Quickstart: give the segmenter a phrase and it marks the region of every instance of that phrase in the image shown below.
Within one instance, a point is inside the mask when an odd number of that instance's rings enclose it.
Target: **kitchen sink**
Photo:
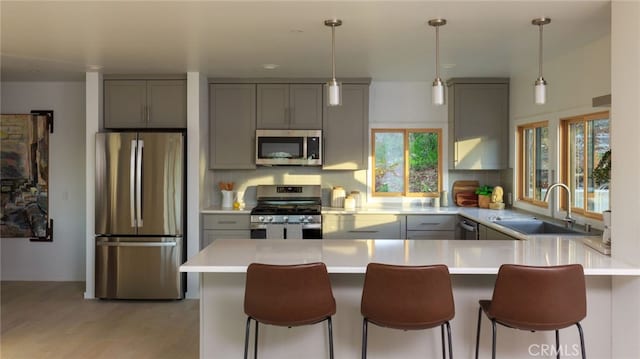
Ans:
[[[573,229],[567,228],[563,226],[548,222],[543,220],[533,218],[531,219],[521,219],[495,220],[493,223],[497,224],[516,231],[528,235],[546,235],[544,234],[553,235],[593,235],[595,234]]]

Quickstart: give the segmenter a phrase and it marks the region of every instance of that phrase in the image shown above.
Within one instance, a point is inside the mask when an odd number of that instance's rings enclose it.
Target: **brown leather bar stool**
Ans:
[[[294,265],[272,265],[253,263],[247,268],[244,304],[244,310],[248,317],[246,325],[244,358],[248,358],[248,344],[250,327],[252,318],[256,323],[255,327],[254,358],[257,358],[258,336],[258,329],[259,323],[290,327],[312,324],[327,320],[328,326],[330,358],[333,358],[333,341],[331,316],[336,313],[336,305],[325,263],[317,263]]]
[[[405,330],[416,330],[433,328],[440,325],[441,331],[443,359],[446,357],[444,332],[446,327],[448,339],[449,358],[452,359],[452,349],[450,325],[449,321],[454,317],[455,313],[451,282],[447,265],[415,266],[402,266],[371,263],[367,266],[361,302],[361,312],[363,316],[363,330],[362,359],[367,357],[367,332],[368,322],[384,327]]]
[[[580,338],[582,359],[586,358],[583,331],[579,322],[586,317],[586,286],[583,268],[580,264],[542,267],[505,264],[500,267],[495,284],[492,300],[479,300],[480,308],[478,314],[478,321],[475,358],[478,357],[482,311],[492,321],[492,359],[496,357],[496,323],[511,328],[532,331],[542,331],[555,330],[557,358],[560,358],[559,343],[559,330],[573,325],[577,326]]]

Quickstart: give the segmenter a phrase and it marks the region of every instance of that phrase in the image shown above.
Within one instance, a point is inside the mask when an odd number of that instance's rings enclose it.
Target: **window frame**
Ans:
[[[439,196],[442,189],[442,180],[443,154],[442,150],[443,146],[442,128],[371,128],[371,155],[372,159],[371,170],[371,197],[430,197],[434,198]],[[409,133],[435,133],[438,138],[438,163],[437,167],[438,175],[436,192],[409,192]],[[403,163],[404,167],[403,180],[403,192],[376,192],[376,164],[375,137],[377,133],[403,133]]]
[[[597,112],[563,118],[560,119],[560,146],[561,150],[560,171],[560,177],[562,182],[567,184],[570,188],[572,187],[569,183],[569,158],[570,154],[569,147],[569,143],[570,125],[576,123],[581,123],[585,124],[589,121],[600,120],[605,119],[609,120],[609,134],[611,137],[611,122],[610,111],[601,111]],[[571,204],[571,209],[574,213],[579,214],[585,217],[594,219],[603,220],[602,213],[592,212],[587,209],[588,200],[587,199],[588,193],[585,179],[585,186],[583,204],[582,208],[575,207]],[[566,193],[562,190],[561,197],[561,209],[566,210]],[[588,156],[584,156],[583,168],[588,168]],[[588,141],[585,141],[585,147],[586,145]]]
[[[536,206],[543,208],[548,208],[548,203],[541,200],[537,200],[534,198],[526,197],[525,195],[526,191],[524,187],[525,185],[525,169],[526,157],[525,140],[524,132],[527,130],[547,127],[549,135],[551,133],[548,120],[544,120],[525,124],[517,126],[518,146],[517,158],[518,164],[517,187],[518,185],[518,200]],[[534,182],[535,184],[536,174],[534,170]],[[534,154],[534,163],[535,161],[535,152]]]

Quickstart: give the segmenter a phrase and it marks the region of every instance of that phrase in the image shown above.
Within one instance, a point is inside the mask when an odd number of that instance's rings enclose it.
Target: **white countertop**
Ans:
[[[241,210],[240,209],[224,208],[220,207],[222,206],[212,206],[207,208],[201,209],[200,213],[205,214],[250,214],[251,210],[254,206],[245,206],[245,208]]]
[[[289,264],[319,262],[325,262],[330,273],[365,273],[367,264],[371,262],[406,265],[446,264],[452,274],[496,274],[500,266],[505,263],[529,265],[557,265],[577,263],[583,265],[586,275],[640,275],[640,268],[601,254],[576,240],[557,237],[545,237],[519,241],[411,240],[260,240],[240,239],[216,240],[180,267],[181,272],[244,273],[248,265],[253,262],[273,264]]]

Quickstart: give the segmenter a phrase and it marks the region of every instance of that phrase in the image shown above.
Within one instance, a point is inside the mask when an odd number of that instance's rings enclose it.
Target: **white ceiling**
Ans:
[[[538,46],[538,28],[530,24],[533,18],[544,16],[553,19],[544,29],[544,58],[549,59],[610,34],[610,1],[449,1],[252,1],[164,2],[160,1],[118,2],[0,2],[1,22],[1,80],[52,80],[83,79],[85,72],[97,65],[104,74],[126,73],[156,74],[198,71],[212,77],[330,77],[331,30],[322,24],[325,19],[340,18],[344,25],[336,29],[336,77],[371,77],[377,80],[430,81],[434,76],[435,30],[426,24],[428,19],[440,17],[449,21],[440,31],[441,64],[455,66],[441,71],[444,78],[467,76],[509,76],[516,71],[537,66]],[[262,64],[279,64],[275,70],[265,70]]]

